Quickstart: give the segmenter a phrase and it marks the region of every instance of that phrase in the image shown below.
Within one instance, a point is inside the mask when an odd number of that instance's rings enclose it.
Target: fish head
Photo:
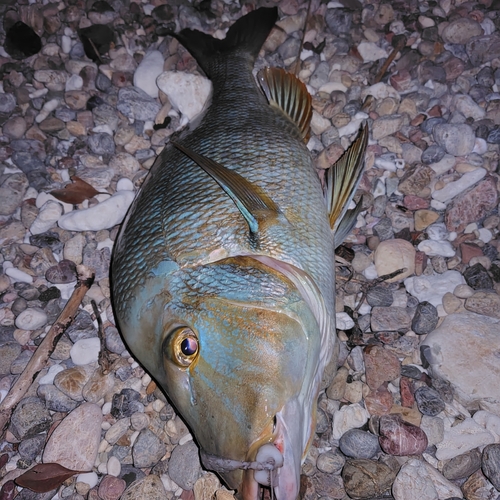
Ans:
[[[249,500],[257,499],[260,484],[274,487],[278,500],[297,499],[301,465],[315,427],[315,410],[319,384],[317,360],[320,356],[321,338],[317,319],[293,282],[280,272],[250,257],[235,257],[192,268],[174,269],[162,280],[155,274],[135,295],[135,301],[129,309],[128,320],[119,325],[130,348],[162,387],[192,431],[200,447],[204,466],[219,473],[230,488],[237,489],[240,497]],[[274,471],[242,470],[243,463],[262,463],[270,460],[279,468]]]

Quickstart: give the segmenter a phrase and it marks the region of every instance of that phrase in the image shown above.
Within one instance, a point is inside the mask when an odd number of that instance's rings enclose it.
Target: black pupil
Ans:
[[[197,342],[192,338],[189,337],[184,339],[181,343],[181,350],[184,355],[189,356],[190,356],[196,353],[197,349]]]

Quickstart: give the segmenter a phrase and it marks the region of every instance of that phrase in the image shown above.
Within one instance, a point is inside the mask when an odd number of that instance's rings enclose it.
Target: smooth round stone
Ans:
[[[496,489],[500,491],[500,444],[491,444],[486,446],[483,450],[482,457],[482,470],[487,479],[491,482]]]
[[[21,440],[35,436],[37,434],[47,431],[50,427],[52,422],[50,414],[45,405],[38,397],[33,396],[22,399],[15,409],[11,417],[9,429],[17,438]]]
[[[27,129],[27,125],[26,121],[23,117],[17,116],[19,117],[13,117],[6,122],[3,126],[3,133],[8,137],[12,139],[18,139],[22,138]]]
[[[46,384],[44,385],[40,385],[37,392],[38,396],[45,400],[46,406],[49,410],[59,412],[67,412],[71,411],[76,408],[78,403],[72,399],[67,396],[52,384]]]
[[[48,320],[47,315],[44,310],[37,307],[30,307],[21,312],[15,321],[16,327],[25,330],[36,330],[41,328],[45,326]]]
[[[112,456],[108,459],[107,466],[107,471],[109,475],[117,477],[120,475],[121,469],[121,463],[117,457],[113,456]]]
[[[340,439],[342,435],[350,429],[362,427],[368,420],[370,416],[367,410],[358,403],[347,405],[340,408],[340,410],[336,411],[333,416],[332,435],[333,439]]]
[[[123,418],[116,421],[107,431],[105,435],[105,438],[108,443],[112,445],[116,443],[129,429],[130,425],[130,418],[126,417],[128,418]]]
[[[57,202],[53,201],[47,201],[40,210],[36,218],[30,227],[30,230],[33,235],[41,234],[46,232],[54,226],[63,213],[63,209],[61,204]]]
[[[88,488],[92,488],[97,485],[99,480],[97,474],[94,472],[87,472],[89,473],[84,473],[76,475],[76,482],[84,483],[90,487]]]
[[[147,53],[135,71],[133,80],[134,86],[139,88],[145,92],[150,96],[154,98],[158,97],[158,87],[156,84],[156,80],[163,70],[164,59],[163,55],[160,51],[154,50]]]
[[[0,215],[12,215],[22,203],[24,197],[29,185],[29,181],[24,173],[16,173],[6,177],[0,187],[0,198],[2,202],[0,205]]]
[[[447,43],[454,44],[465,44],[473,37],[483,35],[483,29],[478,21],[465,17],[462,17],[450,22],[444,29],[442,33],[443,40]]]
[[[363,499],[367,499],[381,496],[390,489],[395,479],[396,475],[387,465],[373,460],[361,459],[348,459],[342,471],[342,477],[344,481],[344,486],[347,493],[351,498]]]
[[[169,474],[172,479],[184,489],[191,490],[196,480],[199,476],[201,472],[196,445],[191,441],[192,445],[189,442],[182,446],[177,446],[172,453],[169,464]],[[137,438],[133,446],[132,455],[135,467],[142,468],[154,466],[166,453],[166,446],[150,429],[143,429]],[[189,453],[191,445],[196,450],[195,453]],[[179,460],[172,462],[175,453]],[[174,466],[174,471],[175,478],[172,474],[172,466]],[[196,467],[196,461],[198,461],[198,470]]]
[[[89,137],[88,142],[89,147],[92,152],[98,155],[110,155],[114,154],[115,150],[115,145],[111,136],[106,133],[102,132],[93,135]]]
[[[322,453],[318,457],[316,463],[317,468],[322,472],[336,475],[340,473],[345,464],[345,458],[337,449],[333,449],[333,450]]]
[[[345,389],[346,391],[347,378],[349,374],[349,370],[344,367],[340,367],[334,377],[329,387],[327,388],[326,393],[328,398],[334,400],[340,400],[344,397]]]
[[[400,376],[400,363],[396,354],[380,346],[368,346],[363,350],[365,366],[366,382],[371,389],[374,390],[378,389],[383,383],[393,380]]]
[[[83,390],[90,377],[90,373],[87,372],[84,367],[77,366],[75,367],[69,368],[57,373],[54,379],[54,385],[62,392],[75,401],[83,401]]]
[[[99,354],[101,347],[99,338],[94,337],[92,338],[80,339],[75,343],[71,349],[70,354],[72,360],[75,365],[79,366],[88,364],[94,362],[98,361]]]
[[[162,499],[167,498],[167,493],[163,484],[159,477],[154,474],[149,474],[151,475],[139,477],[134,482],[128,483],[128,487],[122,495],[120,500],[135,500],[139,499],[150,500]],[[133,470],[127,473],[127,475],[132,476],[132,472],[138,474],[142,472],[134,468]]]
[[[135,431],[140,431],[149,426],[149,416],[145,413],[139,412],[135,412],[137,413],[132,414],[130,418],[130,423],[132,427]]]
[[[433,446],[439,443],[443,440],[444,436],[444,421],[438,417],[434,417],[423,415],[420,423],[420,427],[425,433],[428,439],[428,446]]]
[[[358,459],[369,459],[374,457],[381,449],[378,441],[378,437],[368,432],[357,429],[351,429],[344,434],[340,439],[339,444],[340,449],[347,457]]]
[[[400,416],[390,415],[384,415],[380,417],[380,436],[379,441],[383,451],[391,455],[401,456],[414,455],[418,455],[424,452],[428,445],[428,441],[424,432],[418,427],[401,420]]]
[[[101,481],[99,485],[98,491],[99,497],[103,500],[118,500],[126,488],[126,483],[123,479],[110,475],[106,475]]]
[[[465,279],[467,283],[471,288],[475,290],[486,289],[493,289],[493,282],[488,272],[482,264],[478,262],[465,270],[463,274]]]
[[[429,333],[435,329],[439,320],[438,315],[437,308],[427,301],[423,301],[418,305],[414,316],[412,320],[411,328],[416,334],[420,335]]]
[[[437,145],[430,145],[422,154],[422,163],[429,165],[435,163],[437,163],[443,159],[445,152],[443,148]]]
[[[416,400],[419,411],[425,415],[431,416],[435,416],[445,409],[445,403],[437,391],[427,386],[423,386],[416,390],[414,395]]]
[[[450,459],[444,465],[442,471],[444,477],[450,480],[459,480],[465,478],[467,478],[475,472],[481,467],[481,453],[478,449],[474,449]]]
[[[473,151],[475,143],[475,135],[471,127],[465,124],[439,124],[435,126],[433,131],[436,142],[450,154],[456,156],[465,156]]]
[[[399,239],[389,239],[380,243],[377,248],[374,255],[374,261],[378,276],[390,274],[400,269],[405,269],[407,270],[390,279],[386,280],[388,282],[395,282],[406,278],[415,272],[415,259],[416,251],[412,244],[405,240]]]
[[[24,439],[19,443],[18,447],[18,451],[21,457],[30,460],[34,460],[41,452],[45,444],[45,434],[38,434],[30,438]]]

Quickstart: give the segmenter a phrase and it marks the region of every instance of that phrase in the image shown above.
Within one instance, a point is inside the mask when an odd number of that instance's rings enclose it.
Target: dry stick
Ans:
[[[24,370],[0,405],[0,436],[3,435],[14,409],[26,393],[39,373],[45,366],[49,357],[53,352],[60,338],[72,321],[86,293],[93,283],[95,274],[94,270],[82,265],[77,266],[78,277],[78,281],[74,291],[60,315],[38,347]]]
[[[308,5],[302,36],[298,55],[295,64],[295,68],[294,73],[296,77],[298,75],[298,71],[300,67],[300,57],[302,50],[304,42],[307,27],[307,23],[309,19],[311,7],[312,0],[309,0]]]

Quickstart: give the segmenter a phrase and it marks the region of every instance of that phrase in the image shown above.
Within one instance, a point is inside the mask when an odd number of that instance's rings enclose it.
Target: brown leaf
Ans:
[[[78,204],[99,194],[108,194],[98,192],[94,187],[76,176],[71,177],[72,182],[61,189],[53,190],[50,192],[54,197],[63,202],[71,204]]]
[[[67,479],[75,474],[81,473],[83,471],[72,471],[56,463],[45,463],[36,465],[14,480],[17,485],[31,490],[38,493],[43,493],[51,491],[59,486]]]

